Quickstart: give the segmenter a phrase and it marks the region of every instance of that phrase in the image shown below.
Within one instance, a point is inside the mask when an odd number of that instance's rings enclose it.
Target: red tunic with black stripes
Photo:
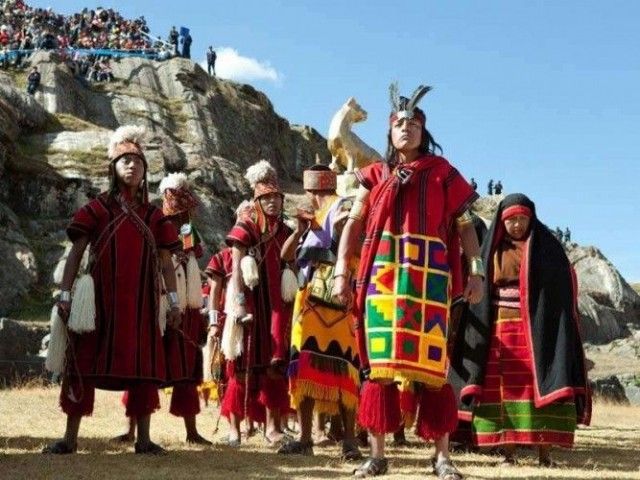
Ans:
[[[162,383],[165,379],[165,359],[162,338],[157,320],[159,293],[157,282],[160,274],[157,250],[162,249],[172,250],[180,247],[175,227],[157,208],[149,204],[140,205],[133,210],[142,222],[136,222],[132,217],[133,213],[125,213],[119,203],[104,193],[77,211],[67,230],[68,236],[72,242],[84,236],[89,238],[92,256],[91,273],[95,283],[96,331],[79,335],[72,334],[71,348],[67,355],[67,371],[70,376],[80,376],[92,379],[98,389],[123,390],[142,382]]]

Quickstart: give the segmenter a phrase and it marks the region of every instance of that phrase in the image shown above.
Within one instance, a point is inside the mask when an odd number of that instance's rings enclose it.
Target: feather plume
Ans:
[[[248,168],[246,172],[245,177],[248,181],[253,189],[256,185],[256,184],[260,182],[264,182],[268,180],[277,181],[277,173],[274,167],[266,160],[261,160]]]
[[[161,180],[159,187],[159,194],[162,195],[166,189],[172,189],[189,188],[189,183],[187,175],[183,172],[179,172],[177,173],[170,173],[165,177]]]
[[[405,109],[412,112],[419,102],[433,87],[428,86],[420,85],[414,92],[411,97],[408,101]]]
[[[116,148],[119,143],[130,142],[140,145],[144,142],[146,135],[146,130],[143,126],[130,125],[126,125],[118,128],[111,137],[108,148],[108,154],[110,158],[113,157]]]
[[[390,100],[392,111],[395,112],[400,109],[399,98],[400,100],[398,83],[399,82],[395,81],[390,84],[389,89]]]

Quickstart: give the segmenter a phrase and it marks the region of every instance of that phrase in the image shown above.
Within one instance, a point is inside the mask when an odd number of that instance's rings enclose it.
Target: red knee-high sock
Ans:
[[[160,404],[157,385],[150,383],[142,383],[129,389],[128,393],[128,397],[126,405],[126,417],[140,417],[150,415],[160,407]]]
[[[402,422],[400,407],[400,401],[398,387],[394,384],[386,385],[373,381],[366,381],[362,388],[360,396],[360,404],[358,412],[358,421],[362,427],[375,434],[383,434],[395,432],[398,429]]]
[[[95,395],[95,387],[92,381],[82,380],[77,377],[67,377],[63,382],[59,399],[60,407],[65,414],[72,416],[90,416],[93,410]]]
[[[455,395],[452,388],[449,384],[445,384],[440,390],[433,390],[423,389],[420,396],[420,404],[417,422],[417,428],[416,433],[422,438],[426,440],[433,440],[438,439],[447,434],[455,431],[458,423],[457,406]]]
[[[176,416],[181,417],[194,416],[200,413],[200,404],[197,389],[197,385],[194,383],[183,383],[185,384],[174,385],[170,405],[170,413]]]

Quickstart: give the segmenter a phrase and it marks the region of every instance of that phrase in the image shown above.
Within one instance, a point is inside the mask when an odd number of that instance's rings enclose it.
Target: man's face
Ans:
[[[269,216],[275,217],[280,215],[282,211],[283,200],[281,195],[277,193],[271,193],[261,196],[259,199],[260,204],[265,214]]]
[[[115,164],[116,175],[120,183],[129,188],[139,187],[143,179],[144,173],[144,162],[140,157],[134,154],[127,154],[118,159],[118,160]]]
[[[408,119],[407,117],[398,119],[392,124],[391,133],[391,137],[392,143],[395,149],[402,152],[416,150],[419,148],[421,142],[422,124],[418,119]]]

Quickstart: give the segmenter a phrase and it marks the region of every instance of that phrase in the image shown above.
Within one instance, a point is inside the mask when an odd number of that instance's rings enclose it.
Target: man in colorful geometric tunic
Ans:
[[[455,428],[457,421],[456,401],[451,388],[446,382],[447,358],[446,344],[450,306],[453,299],[463,294],[470,302],[478,302],[482,294],[483,269],[477,239],[468,211],[477,194],[454,167],[434,152],[440,148],[425,127],[426,115],[415,105],[430,88],[419,87],[411,99],[391,94],[394,108],[390,116],[389,145],[385,162],[376,163],[356,172],[360,186],[340,243],[335,273],[334,294],[346,304],[351,299],[349,261],[355,249],[363,246],[357,279],[355,308],[357,341],[364,373],[368,380],[362,388],[358,421],[370,431],[371,456],[355,473],[357,477],[380,475],[387,471],[387,461],[384,457],[384,434],[397,431],[401,421],[399,396],[396,383],[415,382],[420,397],[417,431],[420,436],[435,441],[436,455],[433,461],[434,471],[441,478],[450,480],[462,478],[448,456],[448,436]],[[462,289],[460,245],[465,253],[470,273],[467,288]],[[357,240],[364,229],[365,237],[363,245]]]
[[[159,307],[162,288],[160,274],[164,278],[170,309],[167,314],[167,324],[176,325],[180,323],[175,276],[170,252],[180,246],[174,225],[159,210],[149,203],[146,178],[147,164],[142,148],[144,129],[127,125],[118,129],[112,138],[108,149],[110,188],[76,212],[67,232],[73,244],[65,266],[58,309],[65,322],[72,307],[71,291],[85,248],[90,245],[89,271],[95,303],[95,329],[82,333],[69,332],[70,337],[66,357],[66,368],[59,402],[67,417],[65,438],[45,448],[43,453],[62,454],[74,453],[77,448],[77,437],[82,416],[92,415],[95,388],[110,390],[130,390],[127,415],[137,419],[138,439],[135,445],[136,453],[163,454],[164,450],[149,439],[150,415],[159,407],[158,387],[166,379],[165,358],[159,319]],[[74,297],[73,301],[80,303],[83,299]]]

